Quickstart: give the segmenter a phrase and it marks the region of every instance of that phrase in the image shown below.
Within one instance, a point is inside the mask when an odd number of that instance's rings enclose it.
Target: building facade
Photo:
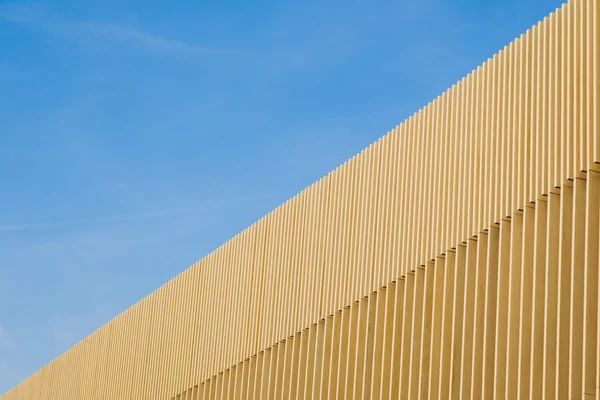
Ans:
[[[260,220],[70,349],[0,398],[4,400],[43,399],[174,399],[403,398],[541,399],[594,398],[600,395],[600,349],[598,317],[600,222],[600,0],[571,0],[376,142]]]

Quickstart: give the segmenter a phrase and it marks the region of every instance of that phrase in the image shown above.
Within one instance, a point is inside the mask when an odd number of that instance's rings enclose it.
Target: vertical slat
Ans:
[[[242,387],[240,391],[240,400],[245,400],[251,398],[249,395],[252,384],[251,379],[253,375],[253,361],[252,363],[253,358],[247,358],[244,362],[243,366],[243,370]]]
[[[557,349],[556,388],[555,390],[557,399],[569,397],[569,382],[568,378],[569,372],[570,356],[569,351],[571,316],[571,291],[572,279],[571,256],[572,223],[573,219],[573,189],[571,182],[563,183],[560,196],[560,225],[559,248],[558,283],[558,314]]]
[[[504,219],[500,223],[500,242],[498,258],[498,290],[497,294],[498,298],[496,306],[496,341],[495,348],[496,352],[494,370],[494,396],[500,398],[504,398],[506,391],[506,362],[508,346],[508,307],[509,285],[511,226],[510,220]]]
[[[408,393],[408,398],[414,399],[418,397],[419,393],[420,356],[422,333],[423,305],[423,299],[425,279],[425,269],[419,265],[414,274],[414,282],[412,308],[412,312],[410,350],[410,363],[408,367],[408,386],[405,386],[405,393]]]
[[[213,398],[216,400],[221,400],[223,392],[223,384],[225,379],[224,374],[225,373],[219,373],[215,376],[214,380],[214,384],[215,388]]]
[[[472,356],[471,371],[467,369],[466,373],[470,373],[471,377],[471,386],[467,388],[467,382],[465,382],[465,388],[463,392],[465,396],[474,399],[478,398],[481,394],[482,390],[483,354],[484,347],[485,305],[487,268],[488,232],[480,232],[478,236],[477,245],[477,252],[475,269],[474,296],[473,327]],[[434,359],[432,359],[432,364],[434,363]]]
[[[363,345],[364,358],[363,365],[362,382],[362,393],[357,393],[357,397],[359,395],[364,399],[369,399],[371,398],[373,379],[375,345],[376,337],[377,315],[378,305],[382,297],[385,298],[385,294],[380,292],[374,292],[369,295],[367,310],[365,332],[365,342]]]
[[[358,315],[356,332],[355,347],[350,354],[350,356],[355,355],[354,368],[355,368],[354,377],[354,385],[351,393],[353,398],[358,398],[362,397],[364,382],[365,381],[364,376],[366,355],[365,351],[367,347],[367,340],[369,312],[369,298],[364,297],[360,299],[358,307]]]
[[[444,296],[445,258],[439,255],[435,260],[433,275],[434,273],[434,278],[432,298],[432,323],[430,333],[431,337],[430,342],[430,371],[428,392],[430,397],[434,398],[439,395],[437,391],[438,387],[440,372],[440,364],[442,349],[442,332],[444,304]]]
[[[519,344],[518,355],[518,374],[517,391],[519,398],[528,398],[530,390],[529,381],[531,367],[531,350],[532,346],[531,337],[532,328],[534,269],[535,231],[535,205],[531,203],[525,207],[523,215],[522,252],[521,268],[520,319]]]
[[[542,398],[548,398],[554,395],[555,391],[556,361],[558,310],[558,300],[557,296],[558,288],[558,270],[560,215],[560,195],[551,192],[548,199],[548,217],[547,230],[546,271],[545,281],[546,285],[545,292],[544,308],[545,312],[543,374],[543,385]]]
[[[438,398],[446,398],[450,396],[452,343],[453,327],[454,282],[454,278],[456,255],[455,251],[448,251],[446,254],[444,272],[444,289],[441,334],[441,351],[439,367],[439,375]]]
[[[300,342],[299,355],[297,367],[298,375],[296,389],[296,398],[300,399],[304,398],[305,394],[306,376],[306,370],[308,355],[309,334],[310,335],[309,329],[304,329],[300,334],[299,338]]]
[[[389,398],[392,369],[394,350],[394,335],[396,298],[396,294],[398,283],[394,281],[387,284],[386,293],[384,323],[384,330],[382,353],[382,360],[381,373],[378,380],[379,380],[380,391],[373,390],[372,398],[378,398],[385,399]]]
[[[351,307],[346,307],[342,310],[341,317],[341,321],[340,334],[341,338],[339,348],[340,348],[339,352],[337,384],[335,389],[336,397],[334,398],[342,398],[345,394],[347,378],[347,360],[350,332]]]
[[[321,359],[321,374],[319,374],[319,386],[317,398],[327,398],[329,391],[329,383],[331,378],[332,368],[332,361],[335,357],[333,354],[333,349],[336,345],[334,340],[340,340],[334,336],[334,316],[330,315],[325,320],[323,344],[323,355]],[[337,356],[337,349],[336,354]]]
[[[419,390],[419,398],[425,399],[429,397],[429,380],[431,365],[431,335],[433,324],[433,320],[434,282],[435,265],[434,261],[429,261],[424,272],[424,286],[421,304],[422,308],[421,337],[420,355]]]
[[[584,306],[584,279],[585,251],[586,191],[586,181],[582,179],[575,179],[573,190],[573,212],[572,220],[573,226],[571,243],[572,247],[570,265],[571,272],[570,313],[570,323],[568,375],[568,395],[571,398],[576,398],[580,396],[582,392],[582,364],[581,360],[583,360],[582,346],[584,338],[583,332]]]
[[[402,359],[402,338],[403,328],[402,324],[404,320],[404,302],[406,286],[406,278],[401,278],[396,281],[396,287],[394,301],[394,315],[393,319],[394,323],[392,331],[392,350],[390,364],[391,368],[390,375],[390,379],[389,392],[387,396],[382,396],[382,398],[396,399],[399,397]]]
[[[244,360],[238,364],[236,368],[236,372],[234,388],[232,399],[237,400],[242,400],[242,393],[244,384],[244,380],[247,368],[247,364]],[[201,384],[197,391],[198,393],[202,393]]]
[[[500,231],[498,226],[491,226],[488,232],[488,250],[486,266],[486,276],[485,319],[483,333],[484,338],[483,357],[483,374],[482,391],[481,398],[492,398],[494,393],[495,356],[496,313],[497,302],[498,264],[498,256],[500,240]]]
[[[464,278],[463,311],[463,316],[462,333],[460,338],[461,342],[461,361],[459,395],[460,399],[467,399],[471,397],[471,371],[473,355],[474,330],[475,312],[476,271],[477,265],[478,243],[477,238],[473,237],[467,240]]]
[[[584,330],[583,343],[583,362],[582,379],[583,393],[590,396],[595,396],[598,385],[597,374],[600,370],[598,366],[600,360],[597,335],[598,331],[598,277],[599,259],[598,255],[600,218],[599,206],[600,202],[600,173],[589,170],[587,176],[586,199],[586,221],[585,256],[584,267],[585,271],[584,280],[584,317],[583,326]]]
[[[518,211],[512,214],[511,222],[509,270],[504,273],[508,275],[508,301],[507,328],[508,334],[507,343],[506,366],[506,386],[505,391],[507,398],[518,398],[518,381],[519,359],[520,329],[521,289],[523,269],[522,258],[522,242],[524,217],[522,211]]]
[[[415,282],[415,276],[414,272],[408,272],[405,277],[405,287],[404,292],[401,331],[401,343],[399,363],[400,368],[399,373],[399,380],[398,382],[400,399],[404,399],[408,398],[409,393],[408,391],[410,379],[410,362],[412,331],[413,309]]]
[[[297,342],[296,337],[290,336],[286,339],[285,350],[285,360],[282,372],[282,376],[280,380],[281,389],[279,393],[278,398],[283,399],[288,398],[292,398],[291,390],[290,389],[291,385],[292,375],[296,371],[292,371],[292,367],[295,355],[294,351],[296,347],[295,342]]]
[[[321,380],[323,373],[322,367],[323,361],[324,346],[325,330],[325,320],[320,320],[314,327],[316,331],[316,339],[314,351],[313,374],[313,380],[310,394],[308,395],[312,398],[319,398],[321,391]]]
[[[315,353],[317,341],[318,329],[318,324],[312,324],[308,330],[308,337],[306,361],[302,366],[306,369],[305,376],[305,382],[304,395],[309,399],[312,395],[313,389],[315,357],[316,357]]]
[[[463,333],[464,310],[465,300],[465,272],[467,260],[467,246],[462,243],[457,246],[456,253],[454,271],[454,280],[453,309],[451,349],[451,357],[450,366],[451,370],[450,389],[451,397],[456,398],[460,397],[460,373],[462,366],[462,342],[461,338]]]
[[[223,374],[223,378],[221,394],[221,399],[224,400],[229,398],[229,387],[232,374],[232,368],[227,368]]]
[[[532,326],[531,373],[529,382],[530,390],[530,398],[541,398],[543,390],[544,342],[545,311],[546,265],[546,249],[547,235],[546,237],[548,218],[548,204],[546,200],[539,199],[536,203],[535,216],[535,238],[533,287],[533,319]]]
[[[293,352],[292,363],[290,369],[291,378],[289,378],[290,382],[289,386],[289,390],[286,390],[286,396],[291,399],[296,399],[298,389],[300,357],[300,353],[302,345],[302,332],[297,332],[293,338]]]
[[[372,324],[373,329],[369,331],[372,336],[373,355],[372,355],[370,381],[371,379],[371,389],[368,394],[366,392],[364,398],[379,398],[381,395],[381,383],[383,375],[384,363],[384,355],[386,339],[386,319],[388,302],[387,287],[382,287],[377,293],[376,306],[374,310],[374,318]]]
[[[345,360],[346,369],[345,374],[346,375],[345,379],[344,396],[347,398],[353,397],[355,375],[356,371],[356,345],[358,333],[359,321],[359,316],[360,302],[353,302],[350,308],[350,315],[348,327],[348,336],[347,343],[348,343]]]
[[[283,374],[285,359],[285,353],[287,341],[281,341],[274,346],[276,349],[273,354],[273,358],[271,370],[271,376],[269,384],[269,399],[277,399],[281,398],[281,391]]]
[[[331,341],[331,351],[329,371],[329,380],[326,385],[327,390],[327,394],[322,396],[324,398],[335,398],[337,393],[339,370],[340,370],[339,365],[340,354],[342,350],[342,313],[344,312],[345,308],[336,312],[333,317],[333,329]]]

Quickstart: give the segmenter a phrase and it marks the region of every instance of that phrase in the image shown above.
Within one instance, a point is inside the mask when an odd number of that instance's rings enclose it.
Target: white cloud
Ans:
[[[466,62],[458,58],[439,48],[435,47],[430,47],[429,49],[432,53],[437,54],[471,71],[474,67],[474,65],[470,65]]]
[[[0,232],[3,231],[19,231],[28,230],[32,228],[34,226],[27,224],[3,224],[1,225],[0,226]]]
[[[219,53],[240,53],[238,52],[201,46],[187,43],[183,41],[144,31],[128,25],[102,22],[68,20],[54,15],[45,5],[37,3],[11,3],[0,6],[0,20],[26,26],[32,29],[41,31],[47,34],[65,37],[77,40],[94,40],[124,45],[143,51],[158,54],[203,55]]]
[[[185,214],[211,212],[233,207],[242,204],[253,201],[264,200],[271,198],[271,196],[263,195],[257,195],[255,196],[243,196],[219,202],[211,203],[206,203],[197,207],[160,209],[143,212],[137,212],[95,217],[49,222],[17,224],[0,224],[0,232],[34,231],[33,230],[57,228],[65,226],[89,224],[126,219],[140,219],[164,217]],[[0,337],[2,332],[0,328]]]
[[[3,326],[0,325],[0,351],[10,350],[14,348],[13,343],[6,330]]]

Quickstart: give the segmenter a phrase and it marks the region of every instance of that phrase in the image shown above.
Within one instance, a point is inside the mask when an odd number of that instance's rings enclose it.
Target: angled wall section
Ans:
[[[6,394],[0,399],[165,399],[294,397],[385,397],[401,393],[408,398],[453,394],[458,397],[487,398],[492,395],[529,397],[597,394],[600,355],[597,338],[600,138],[599,81],[600,5],[597,0],[571,0],[389,133],[83,340]],[[480,345],[471,347],[462,337],[470,338]]]

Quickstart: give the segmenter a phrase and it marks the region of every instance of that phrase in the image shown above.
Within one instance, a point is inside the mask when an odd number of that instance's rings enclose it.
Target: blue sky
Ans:
[[[445,0],[254,2],[222,1],[105,1],[0,2],[0,394],[6,391],[188,266],[387,132],[561,4],[555,0]]]

